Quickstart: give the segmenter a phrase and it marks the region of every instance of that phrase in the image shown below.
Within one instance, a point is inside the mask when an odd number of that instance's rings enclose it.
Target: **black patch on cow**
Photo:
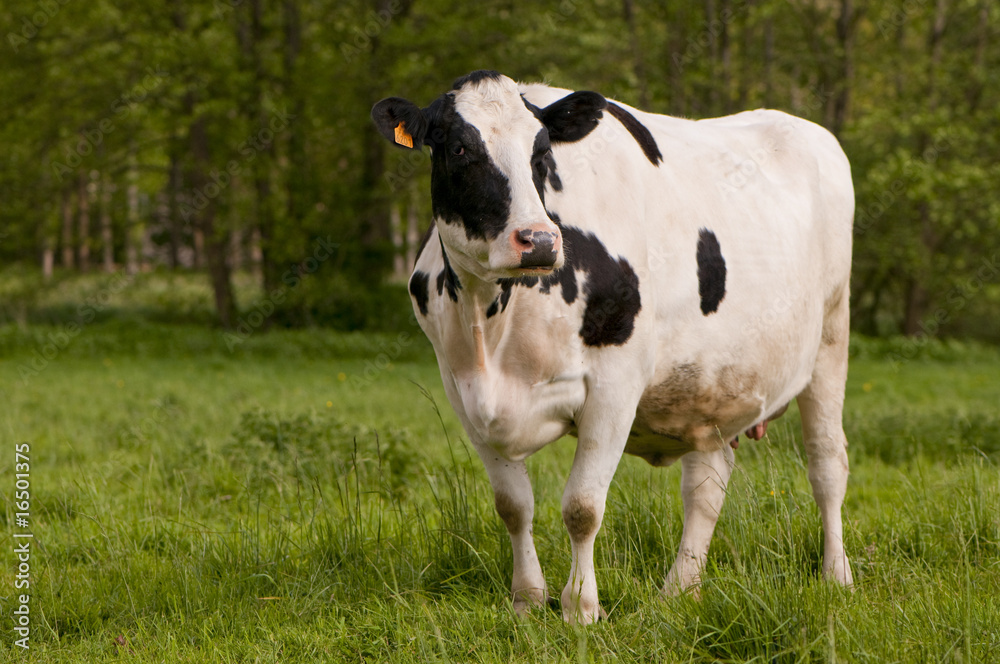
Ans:
[[[553,285],[558,285],[563,299],[567,304],[572,304],[577,298],[579,293],[579,289],[574,269],[567,269],[565,266],[552,274],[542,278],[541,283],[540,292],[548,295]],[[570,265],[567,253],[566,265]]]
[[[725,298],[726,266],[717,237],[712,231],[702,228],[699,232],[699,237],[697,245],[697,257],[700,303],[701,312],[706,316],[717,311],[719,304]]]
[[[501,287],[501,293],[494,301],[487,310],[487,316],[488,318],[504,311],[508,305],[511,295],[514,286],[523,286],[528,288],[532,288],[538,284],[540,280],[539,277],[529,276],[530,277],[507,278],[498,279],[496,283]]]
[[[462,225],[468,239],[493,240],[506,228],[511,202],[511,193],[508,179],[492,161],[478,129],[465,121],[456,110],[453,95],[446,95],[432,106],[434,114],[431,133],[433,150],[431,186],[433,214],[447,223]]]
[[[625,127],[637,142],[647,158],[654,166],[658,166],[662,159],[662,155],[655,140],[649,130],[625,109],[612,102],[608,102],[606,110]]]
[[[588,274],[583,289],[586,302],[583,323],[579,332],[585,344],[591,346],[622,345],[630,338],[634,330],[634,321],[641,308],[638,276],[625,258],[613,258],[599,239],[574,227],[567,226],[563,229],[563,242],[567,263],[574,269],[581,269]]]
[[[477,84],[482,81],[487,79],[491,80],[498,81],[502,78],[501,74],[493,70],[477,70],[455,80],[451,90],[459,90],[468,84]]]
[[[563,301],[571,305],[579,295],[579,285],[576,278],[576,270],[583,271],[586,275],[583,291],[586,302],[582,324],[579,333],[585,344],[591,346],[622,345],[630,338],[634,330],[634,321],[641,308],[638,276],[625,258],[612,258],[602,242],[592,234],[571,226],[563,226],[557,216],[549,214],[562,231],[565,265],[550,275],[543,277],[524,277],[497,280],[502,290],[500,294],[487,310],[488,317],[504,311],[514,286],[531,288],[540,283],[539,293],[549,294],[553,286],[560,286]]]
[[[495,315],[499,312],[499,295],[490,305],[487,309],[486,314],[487,318],[490,318]]]
[[[532,149],[531,166],[533,182],[540,198],[544,204],[544,187],[546,178],[554,191],[562,191],[562,184],[556,170],[556,163],[551,150],[551,145],[547,129],[543,127],[536,135]]]
[[[587,91],[577,91],[559,100],[540,110],[536,116],[548,130],[550,141],[555,142],[574,142],[582,139],[596,128],[602,116],[602,111],[607,105],[607,101],[599,93]]]
[[[528,101],[522,94],[521,97],[523,103],[528,110],[540,121],[542,117],[542,109]]]
[[[442,240],[441,247],[444,266],[438,275],[436,282],[437,294],[442,295],[446,287],[448,294],[452,301],[458,302],[458,296],[457,291],[463,288],[457,276],[457,275],[451,267]]]
[[[427,305],[429,298],[429,275],[422,271],[417,270],[411,276],[409,283],[409,291],[418,305],[418,309],[422,315],[427,315],[428,311]]]

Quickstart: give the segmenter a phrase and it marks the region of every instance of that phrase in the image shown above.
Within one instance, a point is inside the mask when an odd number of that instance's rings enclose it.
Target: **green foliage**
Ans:
[[[999,9],[988,0],[949,3],[880,1],[857,3],[746,0],[676,3],[547,0],[534,3],[379,0],[325,3],[202,0],[63,3],[10,0],[0,10],[7,31],[0,55],[0,89],[8,111],[0,131],[6,154],[0,166],[0,266],[38,264],[48,252],[59,263],[64,249],[97,264],[106,244],[102,218],[109,219],[113,263],[188,264],[198,243],[226,240],[235,264],[256,247],[263,252],[263,284],[270,291],[312,255],[315,238],[336,238],[337,251],[279,307],[279,325],[319,324],[354,329],[374,324],[392,252],[389,205],[412,206],[424,228],[430,219],[428,156],[392,149],[372,128],[367,112],[378,98],[395,94],[428,104],[456,77],[478,68],[496,68],[516,78],[599,92],[649,110],[699,118],[768,105],[807,117],[836,131],[853,163],[858,203],[853,292],[855,326],[868,334],[917,334],[1000,340],[994,323],[1000,302],[996,242],[999,214],[996,114],[1000,84]],[[214,299],[202,312],[179,311],[180,317],[216,318]],[[2,302],[14,308],[31,306],[29,292]],[[89,231],[81,226],[86,198],[89,205]],[[63,209],[71,215],[71,233],[64,233]]]

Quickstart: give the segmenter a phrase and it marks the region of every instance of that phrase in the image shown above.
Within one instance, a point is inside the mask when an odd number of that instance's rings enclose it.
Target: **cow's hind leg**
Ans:
[[[532,607],[544,604],[548,600],[546,586],[533,541],[532,526],[534,503],[532,488],[524,461],[510,461],[501,457],[488,447],[476,447],[486,468],[494,493],[495,507],[509,534],[513,556],[513,575],[511,587],[514,611],[522,616]]]
[[[700,580],[713,534],[725,497],[726,487],[731,474],[734,461],[733,449],[728,445],[722,445],[719,450],[712,452],[691,452],[682,457],[682,494],[684,509],[684,525],[677,557],[667,576],[663,589],[665,595],[675,595],[696,586]]]
[[[844,548],[841,510],[846,491],[849,469],[846,437],[841,424],[848,359],[849,316],[846,288],[843,297],[835,306],[830,308],[824,321],[823,336],[810,384],[797,398],[801,415],[805,449],[807,454],[809,478],[822,520],[824,535],[824,552],[823,575],[848,587],[853,583],[851,568]]]

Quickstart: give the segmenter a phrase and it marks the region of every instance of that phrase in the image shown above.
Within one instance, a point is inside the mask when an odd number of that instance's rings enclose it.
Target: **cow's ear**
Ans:
[[[607,105],[605,98],[596,92],[584,91],[577,91],[553,103],[540,111],[540,120],[547,127],[551,142],[573,142],[581,139],[591,132],[597,125],[602,116],[602,111]]]
[[[420,108],[408,100],[396,97],[391,97],[382,100],[375,104],[371,112],[372,119],[381,134],[394,144],[401,147],[412,149],[421,149],[428,130],[428,119]]]

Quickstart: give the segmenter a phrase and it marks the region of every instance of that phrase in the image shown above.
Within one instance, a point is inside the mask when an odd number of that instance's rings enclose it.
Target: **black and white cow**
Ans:
[[[761,437],[765,425],[795,397],[800,408],[811,484],[822,518],[825,540],[823,571],[828,578],[849,586],[853,579],[843,543],[841,511],[849,472],[842,413],[848,354],[848,297],[854,200],[849,163],[834,137],[816,124],[775,111],[758,110],[717,119],[694,121],[644,113],[596,94],[519,84],[493,71],[479,71],[457,80],[451,90],[423,109],[402,98],[383,99],[371,110],[376,126],[391,142],[412,149],[431,147],[433,225],[408,284],[418,319],[435,349],[445,390],[489,474],[497,511],[509,530],[513,551],[513,600],[519,614],[548,598],[532,538],[533,495],[524,459],[567,433],[579,439],[562,502],[562,514],[572,542],[572,568],[561,598],[564,619],[586,624],[601,614],[592,555],[609,487],[623,453],[636,455],[659,467],[681,459],[684,526],[679,552],[663,588],[670,595],[698,585],[733,464],[738,433]]]

